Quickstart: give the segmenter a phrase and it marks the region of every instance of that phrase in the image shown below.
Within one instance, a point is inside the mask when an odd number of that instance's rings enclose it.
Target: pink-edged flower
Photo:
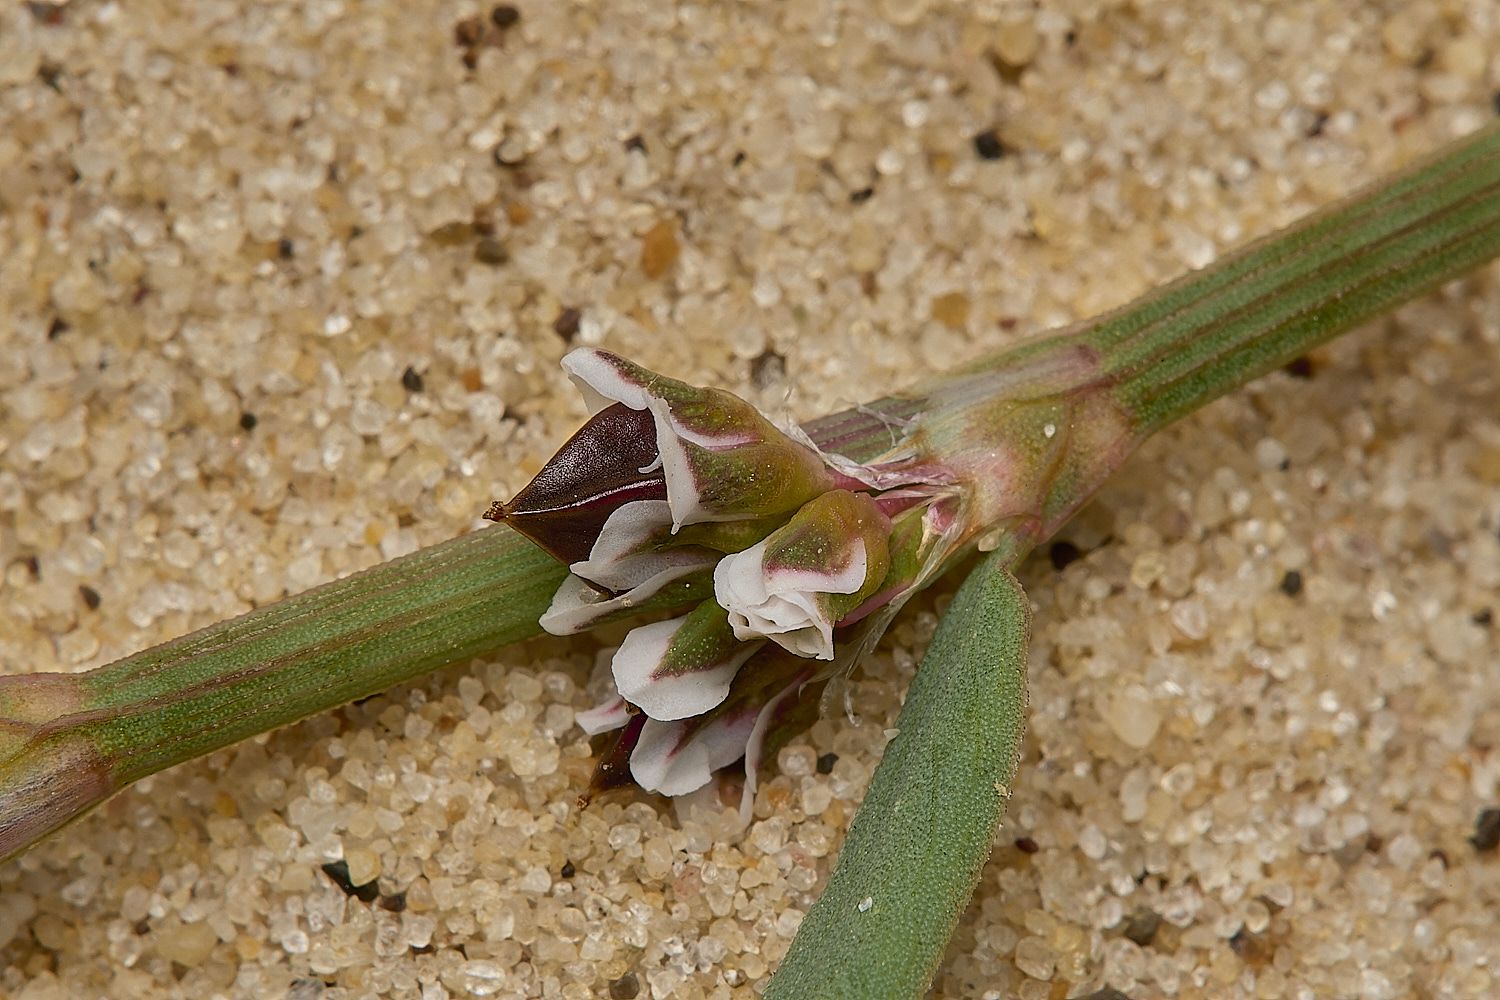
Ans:
[[[612,672],[619,695],[657,721],[670,722],[706,713],[723,703],[742,664],[760,648],[762,641],[741,642],[731,627],[728,613],[713,600],[705,600],[686,616],[638,627],[630,632],[612,659]]]
[[[787,524],[754,546],[720,559],[713,574],[716,599],[726,610],[735,636],[743,640],[766,637],[801,657],[833,660],[833,629],[842,617],[860,604],[884,582],[889,563],[887,541],[892,524],[869,495],[834,489],[805,504]]]
[[[714,773],[744,757],[745,786],[740,809],[746,819],[756,791],[758,771],[766,759],[814,719],[823,685],[813,665],[774,646],[765,646],[736,676],[725,699],[711,711],[679,720],[665,721],[613,709],[610,719],[619,733],[601,760],[587,797],[620,783],[622,771],[628,767],[630,780],[645,790],[673,796],[690,794],[708,784]]]

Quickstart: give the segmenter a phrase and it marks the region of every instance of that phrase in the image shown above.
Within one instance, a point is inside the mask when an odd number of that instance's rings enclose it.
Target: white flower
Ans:
[[[743,640],[766,636],[797,656],[827,660],[834,659],[833,628],[883,581],[889,564],[887,542],[891,524],[867,494],[834,489],[805,504],[787,524],[756,545],[721,559],[714,571],[715,598],[726,611],[736,637]]]

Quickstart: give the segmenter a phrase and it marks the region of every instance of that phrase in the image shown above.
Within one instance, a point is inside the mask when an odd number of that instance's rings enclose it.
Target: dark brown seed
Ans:
[[[505,29],[509,28],[518,22],[521,16],[519,11],[516,7],[506,4],[495,6],[490,15],[492,23],[498,28]]]
[[[416,371],[413,367],[408,366],[404,371],[401,377],[401,383],[406,390],[413,393],[420,393],[424,391],[425,384],[422,375]]]
[[[1301,593],[1303,586],[1303,578],[1298,570],[1289,570],[1284,575],[1279,585],[1280,591],[1290,597],[1294,597]]]
[[[243,412],[240,417],[238,422],[241,429],[248,432],[254,430],[258,423],[258,419],[253,413]]]
[[[99,606],[101,602],[101,597],[97,591],[86,585],[80,585],[78,589],[81,598],[89,610],[96,610]]]
[[[567,860],[562,866],[559,873],[562,878],[566,879],[570,879],[574,877],[576,873],[576,868],[571,860]]]
[[[558,334],[566,343],[571,344],[580,327],[581,317],[581,310],[574,307],[567,307],[560,312],[553,325],[554,332]]]
[[[1038,852],[1040,848],[1036,841],[1029,837],[1021,837],[1014,842],[1017,849],[1026,854],[1034,854]]]
[[[599,412],[559,449],[533,480],[508,503],[495,504],[484,516],[493,520],[503,520],[559,560],[569,564],[587,559],[609,515],[628,502],[647,499],[666,500],[666,489],[663,471],[640,472],[658,465],[655,422],[651,414],[617,403]]]

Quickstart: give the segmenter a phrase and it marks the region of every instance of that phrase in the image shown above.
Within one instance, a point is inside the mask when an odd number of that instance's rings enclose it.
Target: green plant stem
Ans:
[[[1334,205],[1232,253],[1206,270],[1190,273],[1124,308],[1090,322],[1067,339],[1099,351],[1103,367],[1119,380],[1115,395],[1132,410],[1146,436],[1251,380],[1285,364],[1318,345],[1493,259],[1500,250],[1500,126],[1492,126]]]
[[[925,993],[946,942],[967,903],[1002,810],[993,793],[1011,781],[1023,720],[1027,604],[1006,568],[1085,502],[1140,441],[1175,419],[1349,329],[1500,254],[1500,127],[1491,126],[1400,175],[1161,289],[1130,306],[1053,338],[1024,344],[929,383],[928,391],[951,390],[938,434],[927,433],[925,454],[979,470],[997,454],[1023,462],[1023,479],[1049,478],[1045,485],[999,494],[999,508],[1017,496],[1037,501],[997,538],[998,548],[960,589],[909,689],[894,739],[875,774],[824,894],[812,908],[766,993],[767,1000],[914,1000]],[[865,429],[845,415],[817,427],[855,453],[890,447],[889,429]],[[923,401],[911,396],[880,401],[874,410],[922,426]],[[1049,445],[1081,430],[1083,449]],[[997,427],[1021,443],[1000,449]]]
[[[512,530],[498,527],[465,535],[79,675],[35,674],[0,678],[0,857],[11,856],[132,781],[245,738],[380,691],[408,679],[537,634],[537,621],[566,570]]]

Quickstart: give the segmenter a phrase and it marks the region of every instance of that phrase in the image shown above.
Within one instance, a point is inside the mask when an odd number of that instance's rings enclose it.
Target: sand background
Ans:
[[[1489,121],[1500,76],[1500,4],[1056,2],[520,3],[515,22],[471,2],[160,3],[8,4],[0,22],[0,670],[80,670],[474,527],[488,501],[513,494],[584,415],[555,363],[570,343],[604,346],[685,381],[721,385],[798,420],[853,404],[1030,333],[1101,312]],[[1500,862],[1468,841],[1500,778],[1500,683],[1493,618],[1500,581],[1500,285],[1492,268],[1315,353],[1301,376],[1278,372],[1154,440],[1064,535],[1086,555],[1059,572],[1042,552],[1023,573],[1036,608],[1031,735],[996,855],[936,984],[937,996],[1062,998],[1109,984],[1136,998],[1498,996]],[[30,1000],[94,997],[751,997],[782,954],[835,853],[951,580],[911,606],[853,687],[862,724],[823,720],[768,773],[749,832],[647,796],[574,809],[590,760],[572,712],[587,706],[594,639],[517,647],[144,781],[0,873],[0,992]],[[348,900],[318,869],[340,854],[382,897]]]

